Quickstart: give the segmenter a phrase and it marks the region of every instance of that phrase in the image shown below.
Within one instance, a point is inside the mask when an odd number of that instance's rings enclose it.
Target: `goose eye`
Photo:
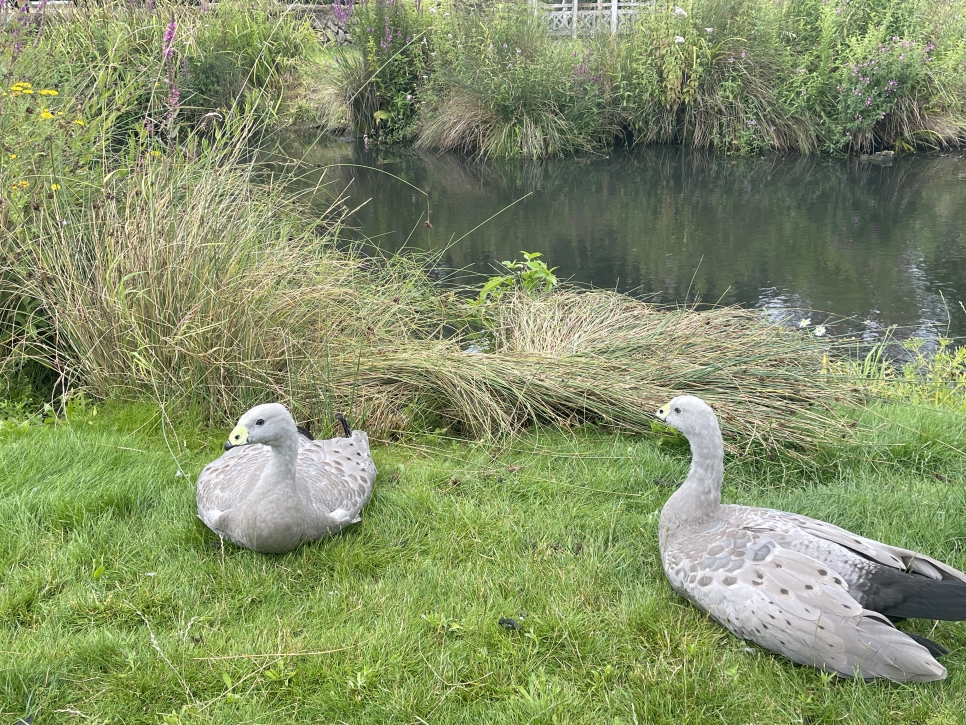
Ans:
[[[258,426],[260,426],[264,424],[264,420],[262,419],[258,419],[255,424]]]
[[[674,410],[674,411],[676,414],[680,414],[681,413],[681,409],[678,407],[677,406]]]

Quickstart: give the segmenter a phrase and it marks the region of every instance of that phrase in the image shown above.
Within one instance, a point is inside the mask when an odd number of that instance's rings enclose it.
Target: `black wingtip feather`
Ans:
[[[966,621],[966,582],[943,580],[933,580],[919,576],[909,575],[900,585],[893,584],[890,592],[884,592],[892,595],[893,603],[882,608],[866,605],[891,618],[914,618],[935,619],[949,621]]]
[[[349,424],[343,414],[339,413],[335,413],[335,417],[342,426],[344,431],[344,437],[351,437],[352,433],[352,430]]]
[[[296,426],[298,433],[305,437],[309,440],[315,440],[309,429],[307,423],[305,427],[301,426]]]
[[[949,650],[943,646],[923,636],[908,632],[902,632],[919,644],[925,647],[934,658],[937,658],[942,656],[948,654]]]

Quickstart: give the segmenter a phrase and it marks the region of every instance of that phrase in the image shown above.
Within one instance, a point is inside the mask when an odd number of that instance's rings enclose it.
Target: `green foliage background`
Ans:
[[[458,149],[486,156],[531,158],[607,147],[616,143],[676,143],[746,155],[764,150],[840,153],[959,145],[966,137],[966,16],[956,4],[935,0],[796,0],[785,2],[741,0],[666,0],[641,11],[629,32],[582,37],[554,36],[525,3],[497,3],[471,8],[382,0],[362,0],[351,24],[364,49],[367,74],[334,73],[316,81],[343,89],[343,96],[375,91],[371,114],[353,118],[356,128],[382,140],[416,137],[421,148]],[[380,51],[378,44],[383,27],[392,29],[392,45]],[[412,48],[399,46],[415,27],[421,31]],[[341,55],[359,52],[342,48]]]

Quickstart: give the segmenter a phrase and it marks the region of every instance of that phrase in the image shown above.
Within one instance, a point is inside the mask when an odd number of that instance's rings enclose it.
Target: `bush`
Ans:
[[[542,20],[534,18],[526,6],[498,5],[485,13],[460,16],[447,25],[445,46],[439,32],[440,57],[436,62],[433,88],[435,97],[422,114],[417,147],[461,150],[487,156],[536,158],[601,147],[612,142],[615,134],[609,102],[610,82],[598,57],[580,43],[553,38]]]

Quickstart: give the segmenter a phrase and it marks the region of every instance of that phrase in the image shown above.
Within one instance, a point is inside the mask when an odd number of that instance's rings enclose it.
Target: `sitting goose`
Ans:
[[[225,445],[226,452],[203,469],[197,481],[196,496],[199,517],[213,531],[240,546],[267,553],[287,552],[306,542],[334,533],[360,520],[359,514],[370,498],[377,470],[370,455],[367,433],[351,430],[342,415],[337,415],[347,437],[316,441],[299,429],[284,406],[274,403],[255,406],[241,417]]]
[[[691,444],[692,462],[687,479],[665,504],[659,521],[659,543],[664,571],[674,590],[736,635],[797,662],[845,677],[884,678],[895,681],[930,681],[946,678],[946,670],[935,658],[948,650],[926,638],[897,630],[889,618],[966,619],[966,574],[930,557],[862,537],[823,521],[771,509],[721,504],[720,493],[723,471],[723,444],[715,413],[700,398],[679,395],[658,411],[657,416],[683,433]]]

